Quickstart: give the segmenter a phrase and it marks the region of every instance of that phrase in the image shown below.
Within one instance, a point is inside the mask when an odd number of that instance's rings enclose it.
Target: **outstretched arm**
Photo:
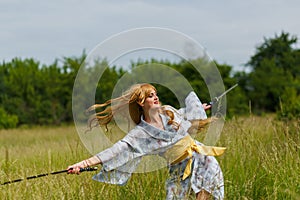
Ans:
[[[87,159],[81,161],[68,167],[68,173],[73,174],[79,174],[80,172],[80,168],[84,168],[100,164],[103,164],[108,162],[111,160],[115,161],[115,159],[111,159],[117,157],[115,156],[123,155],[123,153],[130,152],[128,144],[122,140],[120,140],[111,147]],[[121,160],[119,157],[118,161],[121,162]],[[124,137],[128,137],[128,134],[127,136]],[[112,162],[115,163],[117,162]]]

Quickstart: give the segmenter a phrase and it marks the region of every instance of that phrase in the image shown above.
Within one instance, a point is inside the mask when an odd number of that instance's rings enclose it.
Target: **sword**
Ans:
[[[11,181],[7,181],[3,183],[1,183],[1,185],[12,184],[10,183],[20,182],[20,181],[32,179],[41,177],[50,175],[54,175],[62,173],[65,173],[69,171],[67,170],[60,170],[62,171],[57,171],[49,173],[40,174],[32,176],[31,176],[24,178],[12,180]],[[96,171],[97,169],[97,167],[89,167],[85,168],[81,168],[80,171],[80,172],[89,171]]]
[[[237,86],[239,85],[237,84],[234,85],[228,89],[220,95],[219,96],[214,98],[211,102],[208,103],[208,105],[212,105],[216,103],[225,95],[230,91],[236,87]]]

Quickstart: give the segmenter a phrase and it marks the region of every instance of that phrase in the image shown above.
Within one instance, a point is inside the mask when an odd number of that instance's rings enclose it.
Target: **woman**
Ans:
[[[187,198],[190,187],[195,193],[197,199],[224,199],[224,184],[222,172],[218,163],[213,156],[220,155],[224,152],[225,148],[205,146],[191,138],[189,133],[196,129],[199,130],[212,121],[206,117],[205,109],[209,109],[210,105],[202,104],[194,92],[190,93],[185,100],[186,107],[178,110],[170,106],[161,106],[156,91],[155,87],[149,84],[135,84],[120,97],[106,102],[106,103],[92,106],[88,111],[104,108],[104,110],[99,112],[89,120],[89,127],[91,128],[100,124],[106,126],[112,119],[113,115],[119,114],[128,109],[130,116],[136,125],[126,136],[111,147],[89,158],[68,167],[68,173],[79,174],[80,168],[101,164],[104,165],[99,173],[92,178],[98,181],[109,183],[122,185],[126,183],[136,168],[142,157],[146,155],[158,154],[166,159],[169,165],[170,178],[166,182],[167,195],[166,199],[182,199]]]

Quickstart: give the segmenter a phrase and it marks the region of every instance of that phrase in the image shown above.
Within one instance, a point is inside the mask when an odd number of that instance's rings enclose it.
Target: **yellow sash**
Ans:
[[[172,164],[176,164],[182,161],[188,157],[190,157],[186,166],[182,180],[186,179],[189,176],[191,172],[192,162],[192,155],[193,151],[194,151],[201,154],[209,156],[218,156],[223,154],[226,148],[225,147],[205,146],[201,146],[196,144],[194,140],[189,136],[191,135],[187,135],[176,143],[170,148],[166,151],[164,155],[168,162]]]

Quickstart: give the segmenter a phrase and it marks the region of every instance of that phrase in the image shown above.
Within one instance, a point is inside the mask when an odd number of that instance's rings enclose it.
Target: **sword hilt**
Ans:
[[[80,168],[80,172],[89,171],[96,171],[99,169],[96,167],[87,167],[85,168]]]
[[[209,103],[206,104],[208,105],[212,105],[217,102],[219,101],[218,97],[216,97],[212,100],[214,101],[210,101]]]
[[[96,171],[99,169],[96,167],[87,167],[85,168],[80,168],[79,172],[92,171]],[[73,168],[69,168],[69,169],[56,172],[52,172],[51,174],[55,174],[53,173],[57,174],[59,173],[68,172],[69,170],[73,170]]]

